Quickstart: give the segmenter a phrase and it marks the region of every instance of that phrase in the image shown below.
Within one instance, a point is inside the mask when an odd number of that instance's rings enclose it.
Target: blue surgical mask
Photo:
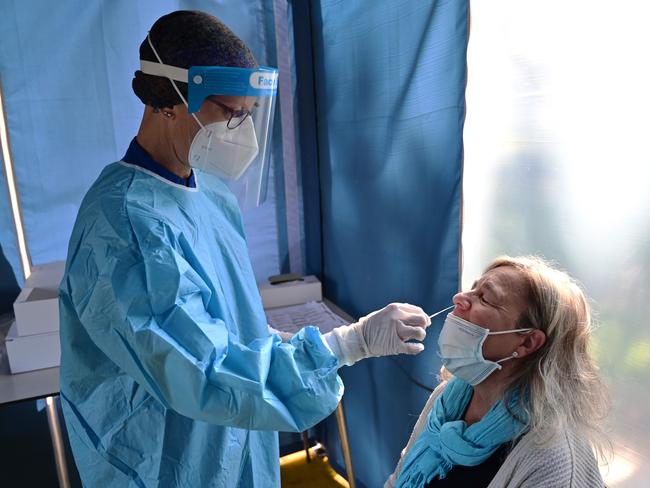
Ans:
[[[450,313],[446,319],[438,339],[439,354],[447,370],[453,375],[474,386],[480,383],[496,370],[501,368],[500,363],[518,356],[515,350],[512,355],[494,362],[484,359],[482,351],[482,346],[488,335],[500,335],[509,333],[526,332],[533,330],[532,328],[523,328],[511,330],[492,332],[485,328],[472,323]]]

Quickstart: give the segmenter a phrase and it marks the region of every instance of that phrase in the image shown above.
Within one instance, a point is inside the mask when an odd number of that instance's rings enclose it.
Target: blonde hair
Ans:
[[[528,284],[529,305],[519,319],[517,327],[530,327],[542,330],[546,335],[546,342],[541,348],[522,360],[520,365],[508,379],[504,395],[508,396],[519,390],[520,406],[529,419],[529,432],[537,433],[538,441],[544,445],[566,430],[575,432],[589,442],[599,458],[605,461],[611,451],[611,445],[602,427],[609,410],[609,398],[607,389],[599,374],[597,365],[589,353],[588,346],[592,331],[591,311],[586,297],[579,284],[565,273],[554,268],[540,258],[532,256],[513,257],[501,256],[493,260],[483,272],[506,266],[512,267],[521,272]]]

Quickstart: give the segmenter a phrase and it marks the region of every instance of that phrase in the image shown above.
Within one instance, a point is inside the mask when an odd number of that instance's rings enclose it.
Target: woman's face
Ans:
[[[476,281],[470,291],[456,294],[453,299],[455,307],[452,313],[457,316],[474,324],[495,331],[511,330],[519,327],[518,320],[522,313],[526,310],[528,301],[528,288],[525,278],[517,269],[509,266],[502,266],[489,271]],[[494,336],[488,336],[483,345],[483,354],[486,359],[494,361],[510,356],[523,339],[523,335],[514,333]]]

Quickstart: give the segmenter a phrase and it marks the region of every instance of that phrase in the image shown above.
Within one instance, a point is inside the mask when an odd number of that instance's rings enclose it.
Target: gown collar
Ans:
[[[182,178],[173,173],[156,162],[137,141],[136,138],[133,138],[126,153],[123,158],[123,161],[129,164],[138,166],[156,174],[165,179],[173,183],[191,188],[196,188],[196,183],[194,171],[193,170],[188,178]]]

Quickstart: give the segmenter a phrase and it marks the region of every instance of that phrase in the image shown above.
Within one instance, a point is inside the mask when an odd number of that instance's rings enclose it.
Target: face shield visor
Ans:
[[[249,68],[211,66],[193,66],[189,70],[164,64],[148,37],[149,43],[159,62],[141,60],[141,71],[146,74],[168,78],[183,102],[200,127],[190,147],[188,161],[192,167],[214,174],[226,181],[244,210],[258,206],[266,199],[271,148],[270,144],[277,87],[278,73],[277,69],[265,67]],[[188,96],[186,101],[175,82],[188,83]],[[196,114],[202,115],[203,123]],[[219,114],[218,118],[209,115]]]

